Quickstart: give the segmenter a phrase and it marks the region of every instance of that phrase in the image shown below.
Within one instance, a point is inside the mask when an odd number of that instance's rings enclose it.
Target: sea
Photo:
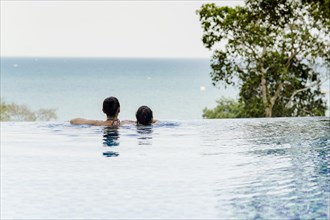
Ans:
[[[114,96],[119,99],[121,106],[120,119],[134,119],[136,111],[140,105],[147,105],[153,110],[154,118],[162,120],[180,120],[201,119],[204,107],[214,108],[217,100],[222,97],[238,99],[238,88],[223,85],[217,87],[212,86],[210,60],[203,58],[172,58],[68,58],[64,57],[60,58],[46,57],[41,58],[35,57],[1,57],[1,100],[10,103],[14,103],[28,106],[33,112],[41,108],[56,109],[57,121],[66,121],[78,117],[102,120],[105,116],[102,111],[103,100],[107,97]],[[329,85],[325,84],[323,89],[327,90],[329,96]]]

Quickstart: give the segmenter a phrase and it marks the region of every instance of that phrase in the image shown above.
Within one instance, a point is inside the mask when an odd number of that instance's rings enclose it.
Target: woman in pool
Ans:
[[[70,122],[71,124],[75,124],[79,125],[84,124],[100,126],[110,126],[117,127],[120,125],[120,121],[118,118],[118,117],[120,110],[120,104],[117,98],[113,97],[109,97],[105,99],[103,103],[103,107],[102,111],[106,114],[107,118],[105,121],[91,120],[89,120],[81,118],[72,119]]]

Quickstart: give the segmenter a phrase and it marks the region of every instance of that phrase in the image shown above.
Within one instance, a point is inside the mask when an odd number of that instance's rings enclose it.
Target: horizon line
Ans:
[[[0,55],[0,58],[109,58],[134,59],[210,59],[211,57],[189,57],[190,56],[184,57],[183,56],[177,57],[172,57],[164,56],[165,57],[158,56],[154,56],[138,57],[130,56],[132,57],[126,56],[85,56],[40,56],[22,55],[16,55],[4,56]]]

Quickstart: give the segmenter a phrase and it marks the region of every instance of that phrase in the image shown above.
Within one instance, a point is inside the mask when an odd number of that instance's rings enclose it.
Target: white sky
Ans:
[[[196,10],[207,1],[91,1],[17,1],[1,0],[1,56],[71,56],[94,57],[203,57],[208,58],[213,54],[204,47],[201,40],[202,36],[202,30]],[[228,1],[214,1],[218,6],[227,5],[231,6],[242,5],[244,1],[234,0]]]

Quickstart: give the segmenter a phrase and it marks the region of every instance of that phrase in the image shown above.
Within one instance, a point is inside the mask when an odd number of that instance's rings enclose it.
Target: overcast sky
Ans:
[[[212,54],[201,43],[202,31],[196,11],[205,1],[74,1],[15,1],[1,0],[1,56],[71,56],[94,57],[202,57],[209,58]],[[219,6],[227,5],[231,6],[242,5],[243,1],[214,1]]]

